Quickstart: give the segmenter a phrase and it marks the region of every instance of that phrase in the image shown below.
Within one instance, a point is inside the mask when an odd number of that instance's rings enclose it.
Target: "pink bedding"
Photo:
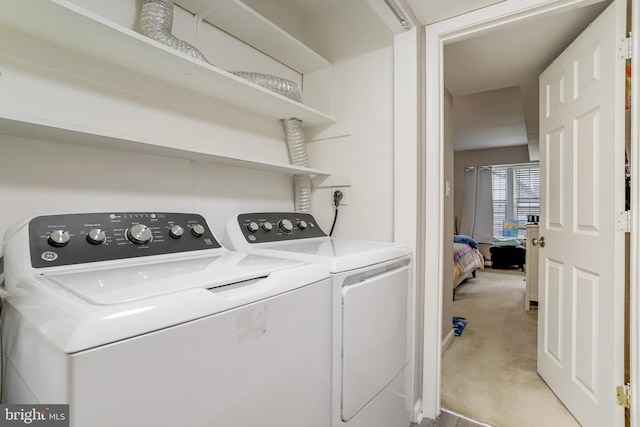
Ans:
[[[476,269],[484,269],[484,258],[478,249],[474,249],[467,244],[454,242],[453,244],[454,252],[454,269],[453,288],[457,286]]]

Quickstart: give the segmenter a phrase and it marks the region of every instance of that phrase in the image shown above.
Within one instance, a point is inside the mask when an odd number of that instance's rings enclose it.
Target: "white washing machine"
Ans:
[[[47,404],[69,404],[72,427],[210,426],[304,426],[327,427],[330,423],[331,282],[326,267],[294,261],[235,253],[222,248],[200,214],[135,212],[58,215],[35,217],[8,231],[4,254],[7,297],[2,310],[3,376],[4,403]]]
[[[332,409],[332,427],[406,427],[410,424],[412,393],[412,374],[410,366],[411,327],[411,271],[412,251],[389,243],[335,239],[326,235],[311,215],[298,213],[271,213],[239,214],[228,221],[223,242],[226,247],[247,253],[318,263],[327,267],[331,273],[333,292]]]

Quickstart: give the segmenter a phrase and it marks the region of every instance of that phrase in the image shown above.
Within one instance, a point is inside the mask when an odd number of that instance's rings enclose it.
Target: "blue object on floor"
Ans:
[[[462,333],[467,323],[467,319],[462,317],[453,316],[453,323],[454,335],[459,337]]]

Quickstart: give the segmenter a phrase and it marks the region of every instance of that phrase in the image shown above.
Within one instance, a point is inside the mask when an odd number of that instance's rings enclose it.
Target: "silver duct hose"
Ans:
[[[191,44],[179,39],[172,34],[174,4],[173,0],[144,0],[142,7],[139,26],[142,34],[150,38],[170,47],[206,63],[211,64],[201,52]],[[253,83],[296,101],[301,102],[302,96],[299,86],[293,81],[276,76],[268,74],[240,71],[229,71],[229,72]]]
[[[204,62],[208,62],[202,53],[196,48],[190,44],[184,41],[179,39],[172,34],[173,16],[173,0],[144,0],[142,7],[140,18],[140,29],[142,34],[161,43]]]
[[[229,71],[230,73],[277,93],[298,102],[302,102],[302,93],[299,86],[293,81],[272,75],[260,73],[243,71]]]
[[[302,121],[296,118],[282,119],[291,164],[298,166],[308,167],[309,163],[304,136],[302,129]],[[302,174],[300,175],[294,175],[295,203],[295,211],[303,213],[311,213],[311,196],[312,190],[310,174]]]
[[[161,43],[206,63],[211,64],[199,50],[190,44],[172,35],[173,15],[174,7],[173,0],[144,0],[140,17],[140,29],[142,34]],[[302,95],[299,85],[290,80],[268,74],[242,71],[230,71],[232,74],[298,102],[302,102]],[[301,120],[294,118],[283,119],[284,130],[291,163],[294,165],[308,167],[309,165]],[[294,175],[295,203],[295,212],[311,213],[311,175]]]

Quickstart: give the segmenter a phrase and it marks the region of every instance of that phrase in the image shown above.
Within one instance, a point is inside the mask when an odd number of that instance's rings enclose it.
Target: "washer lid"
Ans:
[[[165,262],[126,263],[110,262],[100,269],[86,265],[82,269],[78,268],[21,276],[5,304],[16,309],[6,311],[25,319],[24,324],[32,325],[38,333],[65,353],[73,353],[171,327],[262,301],[269,301],[273,298],[309,285],[330,286],[329,271],[319,264],[305,264],[300,262],[228,252],[223,255],[178,260],[163,258]]]
[[[45,273],[43,276],[73,294],[94,305],[109,305],[125,303],[141,299],[163,295],[191,288],[213,288],[239,282],[268,276],[270,272],[301,264],[299,262],[258,256],[247,256],[231,253],[220,255],[132,265],[62,273]]]

